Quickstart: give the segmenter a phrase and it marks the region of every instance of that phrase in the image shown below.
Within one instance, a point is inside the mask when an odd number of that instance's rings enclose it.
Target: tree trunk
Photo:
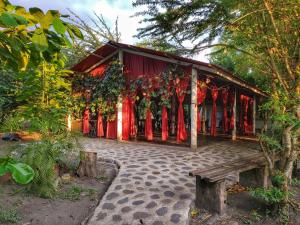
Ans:
[[[81,177],[85,176],[90,177],[96,177],[97,175],[97,169],[96,165],[97,161],[97,154],[96,152],[92,152],[80,151],[81,159],[77,172],[80,178]]]

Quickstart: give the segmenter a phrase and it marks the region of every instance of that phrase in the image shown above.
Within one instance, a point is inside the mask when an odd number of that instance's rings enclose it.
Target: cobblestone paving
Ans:
[[[188,215],[190,205],[195,198],[195,178],[189,177],[188,172],[194,169],[234,160],[243,157],[247,156],[256,151],[257,145],[253,145],[252,143],[220,141],[198,148],[198,152],[193,152],[187,148],[183,148],[150,144],[132,143],[120,143],[111,140],[87,139],[83,139],[82,142],[85,149],[98,151],[100,157],[108,158],[116,160],[120,165],[119,173],[96,209],[88,224],[89,225],[182,225],[188,224]]]

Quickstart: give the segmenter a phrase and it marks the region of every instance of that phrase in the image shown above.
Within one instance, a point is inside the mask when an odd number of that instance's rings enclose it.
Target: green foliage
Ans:
[[[300,187],[300,179],[295,178],[291,180],[291,185],[294,186]]]
[[[38,195],[45,198],[53,198],[57,192],[58,186],[58,181],[57,176],[54,169],[57,164],[63,166],[63,168],[69,169],[71,170],[77,167],[79,163],[79,149],[74,146],[75,142],[74,137],[67,133],[68,134],[64,133],[58,136],[57,135],[52,139],[45,139],[41,141],[37,142],[29,143],[21,150],[22,154],[21,160],[31,166],[35,172],[35,176],[32,182],[28,187],[29,191]],[[70,156],[69,158],[66,156]]]
[[[12,177],[14,180],[15,181],[20,184],[27,184],[31,182],[34,178],[35,174],[32,168],[28,165],[24,163],[17,162],[17,161],[9,157],[4,157],[6,158],[0,158],[0,176],[2,176],[6,174],[6,173],[10,173]]]
[[[276,187],[272,187],[267,189],[261,188],[259,188],[251,190],[250,193],[253,197],[264,200],[267,203],[272,205],[278,203],[282,202],[285,197],[286,193],[280,189]]]
[[[0,209],[0,222],[6,224],[12,224],[10,223],[14,224],[18,223],[20,220],[21,219],[16,210],[12,209],[3,209],[1,206]]]
[[[69,46],[69,38],[82,37],[81,33],[77,27],[70,25],[65,21],[63,19],[59,12],[54,10],[48,10],[45,14],[40,8],[30,8],[28,12],[24,7],[11,5],[9,1],[1,0],[0,3],[0,29],[1,27],[0,38],[1,42],[0,47],[0,57],[4,67],[5,66],[16,71],[20,70],[25,71],[28,67],[32,68],[37,66],[46,59],[50,61],[61,51],[62,47]]]
[[[57,190],[57,178],[54,170],[55,164],[55,159],[58,157],[59,153],[57,150],[52,148],[53,143],[49,140],[44,140],[44,141],[33,143],[27,145],[24,151],[25,153],[22,158],[23,161],[28,164],[32,167],[36,174],[34,179],[28,187],[29,191],[36,194],[41,197],[48,198],[53,198]]]
[[[78,112],[75,114],[80,114],[83,110],[86,105],[86,98],[83,96],[86,90],[91,90],[91,95],[89,101],[92,112],[96,112],[100,108],[102,115],[110,116],[114,113],[115,109],[115,105],[118,101],[118,97],[125,91],[125,77],[123,76],[121,64],[117,61],[113,61],[108,67],[104,73],[101,77],[97,76],[92,76],[85,74],[75,74],[73,81],[73,89],[76,93],[82,93],[73,100],[74,109]]]

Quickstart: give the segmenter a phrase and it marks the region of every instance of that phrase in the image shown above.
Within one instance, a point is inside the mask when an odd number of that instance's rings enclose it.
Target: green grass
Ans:
[[[4,209],[0,208],[0,222],[6,224],[14,224],[16,223],[21,219],[16,210],[12,209]]]
[[[300,187],[300,179],[295,178],[291,180],[291,185],[294,186]]]
[[[98,175],[96,178],[96,180],[104,182],[105,181],[108,179],[105,175]]]
[[[60,192],[58,195],[59,198],[61,199],[73,201],[77,201],[80,200],[80,196],[83,194],[90,197],[91,199],[95,199],[96,193],[97,193],[95,189],[87,188],[89,189],[78,186],[74,185],[65,191]]]

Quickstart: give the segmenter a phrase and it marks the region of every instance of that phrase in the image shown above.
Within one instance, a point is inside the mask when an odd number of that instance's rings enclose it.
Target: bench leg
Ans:
[[[203,208],[207,210],[212,213],[217,213],[221,215],[225,214],[226,210],[227,195],[225,187],[225,180],[221,180],[217,182],[213,182],[213,183],[206,181],[197,176],[196,177],[196,206],[199,208]]]
[[[255,188],[260,187],[267,188],[269,187],[271,183],[269,179],[269,172],[267,166],[263,166],[265,167],[257,168],[244,172],[240,173],[239,178],[240,183],[242,186]]]

